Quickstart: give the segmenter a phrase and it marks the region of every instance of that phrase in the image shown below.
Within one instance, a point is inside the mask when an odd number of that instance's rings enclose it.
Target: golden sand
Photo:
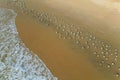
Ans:
[[[64,0],[59,1],[55,0],[49,1],[42,1],[36,0],[38,1],[30,0],[29,1],[25,0],[26,3],[28,7],[27,9],[26,6],[23,6],[24,3],[18,3],[9,7],[10,8],[12,8],[18,12],[18,15],[16,21],[17,28],[21,38],[28,48],[29,48],[34,52],[44,61],[47,66],[55,76],[57,76],[59,80],[113,80],[113,78],[120,80],[119,79],[119,73],[117,69],[119,68],[119,61],[116,65],[116,56],[120,55],[115,53],[119,53],[119,45],[120,47],[119,38],[120,40],[119,33],[119,15],[114,15],[114,12],[110,14],[111,11],[99,6],[94,5],[92,2],[85,0],[77,1],[79,0],[63,1]],[[47,15],[43,17],[45,18],[40,17],[39,19],[39,13],[43,14],[41,13],[47,13]],[[78,31],[83,33],[80,37],[78,35],[76,38],[77,32]],[[105,53],[110,53],[107,57],[103,55]],[[80,47],[78,40],[79,41],[80,40],[82,44]],[[71,26],[73,23],[73,27],[68,27],[68,28],[65,26]],[[50,16],[52,20],[50,22],[49,17]],[[55,22],[53,18],[55,14]],[[54,15],[51,17],[52,13]],[[118,62],[119,60],[117,57]],[[85,43],[88,42],[88,44]],[[111,26],[116,26],[114,27]],[[108,48],[105,47],[107,46]],[[105,50],[110,50],[108,51]]]

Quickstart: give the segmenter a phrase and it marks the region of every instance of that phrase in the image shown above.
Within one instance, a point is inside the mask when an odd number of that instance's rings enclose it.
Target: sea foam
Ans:
[[[27,48],[26,47],[19,37],[18,34],[15,23],[15,19],[17,15],[13,10],[9,9],[0,8],[0,80],[57,80],[57,78],[53,76],[51,72],[50,71],[39,57]]]

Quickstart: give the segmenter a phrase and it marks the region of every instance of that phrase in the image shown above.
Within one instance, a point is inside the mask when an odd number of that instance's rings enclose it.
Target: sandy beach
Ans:
[[[57,33],[56,35],[57,30],[55,30],[55,29],[40,23],[34,18],[30,17],[30,16],[20,12],[17,17],[16,19],[16,23],[20,38],[21,38],[28,48],[37,54],[44,62],[53,74],[57,77],[58,77],[58,80],[111,80],[113,79],[113,75],[103,75],[109,73],[109,71],[107,72],[101,71],[96,68],[91,61],[90,62],[88,56],[91,56],[90,54],[88,55],[87,52],[85,52],[78,48],[76,48],[67,40],[59,39]],[[80,25],[84,25],[86,30],[86,31],[91,32],[93,33],[95,37],[96,37],[102,41],[110,42],[113,45],[111,46],[119,49],[120,47],[120,43],[119,41],[120,37],[119,35],[120,31],[119,22],[120,18],[119,11],[114,8],[108,7],[94,3],[94,0],[65,0],[67,1],[61,0],[52,0],[48,1],[46,0],[42,1],[38,0],[26,0],[27,6],[31,9],[38,11],[43,8],[47,10],[48,13],[54,13],[59,17],[57,18],[62,17],[70,22],[74,24]],[[89,51],[88,49],[88,53],[91,53]],[[116,70],[116,66],[114,69]]]

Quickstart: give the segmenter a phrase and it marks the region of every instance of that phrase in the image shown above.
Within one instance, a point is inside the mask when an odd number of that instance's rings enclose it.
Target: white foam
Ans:
[[[53,76],[49,69],[46,66],[41,59],[27,48],[26,47],[22,42],[20,38],[19,39],[18,34],[15,23],[15,18],[17,14],[12,10],[11,10],[0,8],[0,80],[57,80],[57,78]]]

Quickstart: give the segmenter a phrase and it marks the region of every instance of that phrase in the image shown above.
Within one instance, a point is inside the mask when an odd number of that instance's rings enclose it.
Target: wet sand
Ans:
[[[20,15],[17,19],[16,23],[19,34],[23,41],[26,45],[28,47],[34,52],[44,61],[47,66],[55,76],[57,76],[59,80],[89,80],[87,79],[92,80],[106,80],[100,73],[100,72],[96,70],[96,69],[88,60],[85,56],[84,56],[80,54],[85,54],[85,53],[72,50],[69,46],[71,46],[72,45],[68,45],[67,42],[62,40],[63,39],[58,39],[58,38],[54,30],[38,23],[32,19],[28,18],[24,18],[24,20]],[[30,23],[32,24],[27,24]]]
[[[28,48],[29,48],[39,56],[45,63],[54,75],[58,77],[59,80],[109,80],[113,78],[109,76],[109,70],[108,72],[100,71],[93,65],[94,63],[89,61],[89,60],[88,56],[92,56],[90,55],[83,55],[91,52],[85,52],[82,50],[78,48],[76,49],[74,44],[68,43],[68,40],[59,39],[57,33],[56,35],[56,30],[55,30],[49,26],[43,25],[45,24],[40,23],[34,18],[29,17],[29,16],[18,14],[16,22],[17,28],[21,38]],[[39,10],[39,8],[43,7],[49,10],[49,9],[51,10],[47,12],[54,13],[56,13],[59,17],[61,16],[66,18],[66,19],[70,20],[71,23],[81,25],[81,24],[85,26],[86,30],[86,31],[93,32],[94,32],[94,36],[95,36],[102,41],[107,41],[111,43],[113,47],[115,47],[119,48],[120,44],[119,41],[120,37],[118,33],[119,33],[119,21],[119,15],[110,14],[111,10],[107,10],[99,6],[97,6],[91,2],[86,0],[82,1],[74,0],[76,1],[62,1],[64,0],[59,1],[53,0],[49,2],[50,1],[42,1],[44,2],[38,1],[32,1],[28,3],[28,1],[26,0],[26,2],[30,8],[37,10]],[[108,74],[108,77],[103,75],[106,73]],[[41,5],[38,4],[41,3]]]

